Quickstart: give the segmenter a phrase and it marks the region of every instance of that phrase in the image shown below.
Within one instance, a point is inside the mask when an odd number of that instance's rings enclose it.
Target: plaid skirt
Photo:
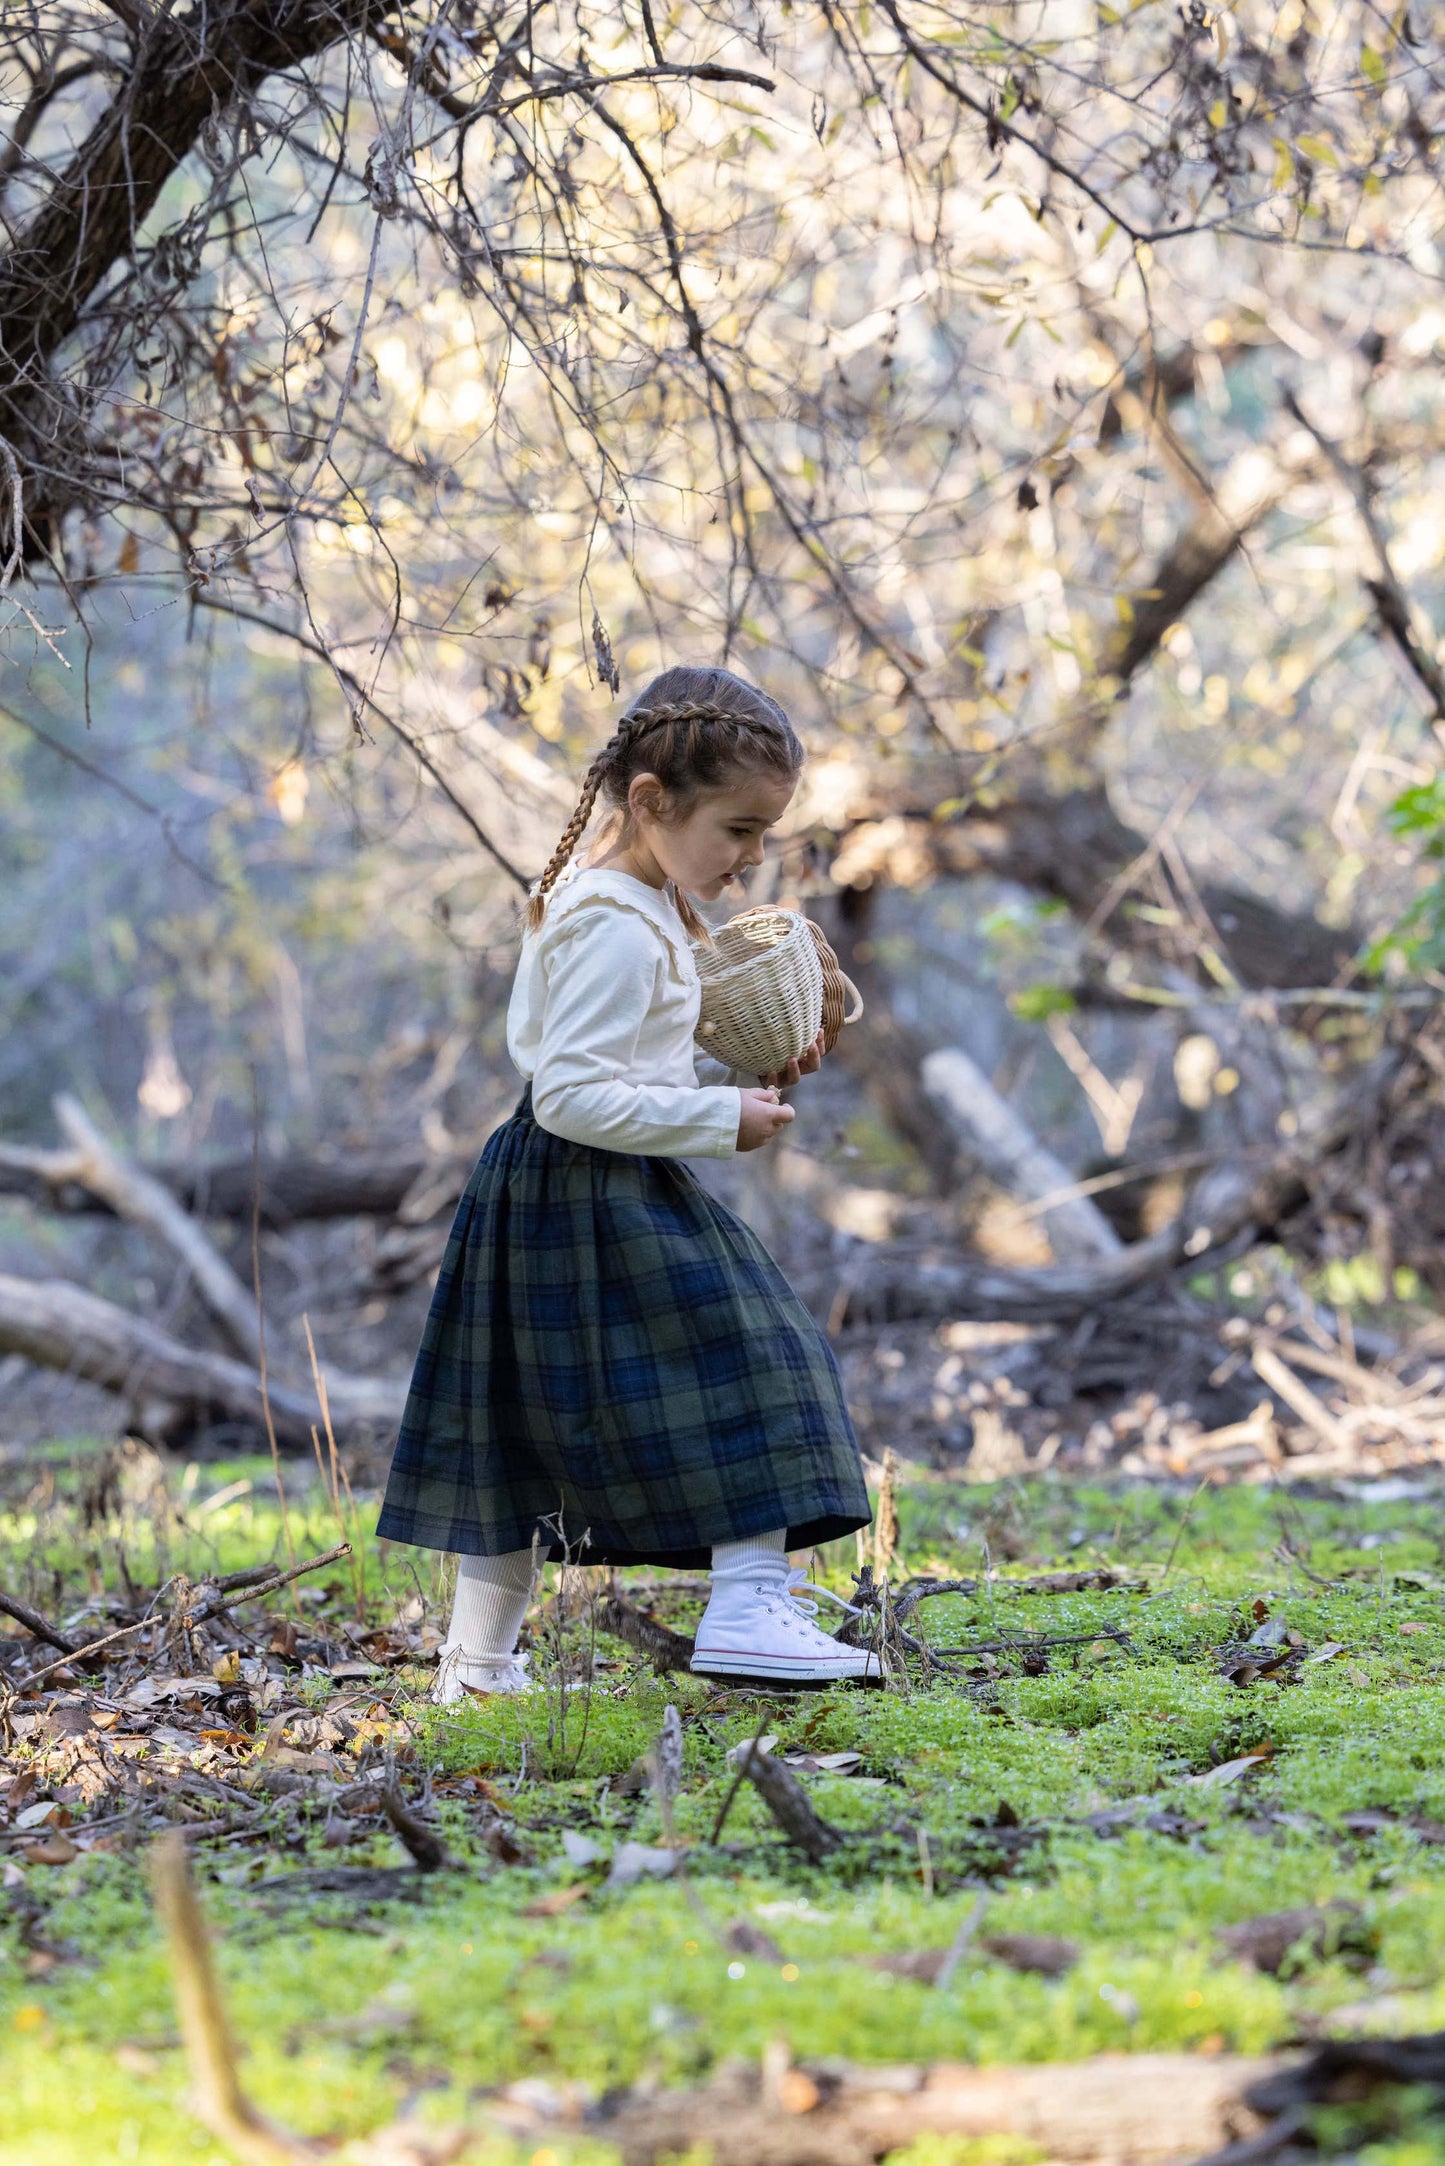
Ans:
[[[789,1548],[809,1547],[868,1524],[870,1513],[857,1445],[832,1353],[815,1322],[752,1232],[707,1195],[682,1163],[569,1144],[535,1123],[528,1094],[488,1142],[459,1205],[424,1331],[377,1528],[382,1538],[481,1556],[540,1545],[550,1557],[592,1563],[705,1566],[712,1546],[786,1526]]]

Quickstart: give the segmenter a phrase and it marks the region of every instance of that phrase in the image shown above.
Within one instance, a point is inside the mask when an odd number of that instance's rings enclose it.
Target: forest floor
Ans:
[[[972,1576],[974,1592],[933,1598],[913,1614],[935,1648],[972,1648],[950,1679],[896,1678],[889,1690],[770,1698],[652,1671],[623,1644],[597,1636],[591,1686],[565,1680],[588,1665],[596,1614],[580,1579],[538,1613],[538,1695],[437,1711],[425,1699],[447,1589],[441,1561],[372,1542],[369,1513],[289,1469],[286,1528],[265,1466],[109,1461],[73,1442],[0,1473],[0,1587],[86,1641],[143,1611],[153,1590],[182,1571],[194,1583],[358,1537],[354,1555],[180,1641],[137,1633],[93,1679],[65,1669],[26,1689],[49,1652],[17,1626],[0,1642],[7,1740],[0,1754],[0,2161],[5,2166],[193,2165],[222,2149],[191,2117],[166,1954],[151,1912],[144,1863],[156,1828],[183,1822],[253,2100],[297,2131],[355,2134],[408,2110],[428,2120],[488,2124],[487,2166],[614,2166],[619,2154],[577,2117],[617,2086],[696,2084],[729,2055],[757,2058],[783,2038],[795,2060],[1041,2062],[1110,2051],[1250,2054],[1353,2030],[1398,2035],[1445,2027],[1445,1541],[1440,1495],[1419,1483],[1280,1487],[964,1483],[910,1476],[891,1575]],[[762,1731],[794,1759],[815,1811],[848,1839],[819,1865],[789,1844],[747,1781],[713,1836],[737,1769],[727,1756]],[[419,1872],[376,1804],[379,1774],[444,1841],[451,1864]],[[1407,2100],[1355,2156],[1407,2166],[1445,2155]],[[627,1572],[628,1595],[682,1631],[697,1618],[700,1583]],[[893,2155],[897,2166],[968,2166],[1040,2155],[933,2137]],[[670,1809],[645,1778],[669,1705],[681,1719],[682,1781]],[[1122,1584],[1021,1596],[1010,1581],[1107,1567]],[[858,1561],[852,1540],[825,1553],[820,1576],[847,1594]]]

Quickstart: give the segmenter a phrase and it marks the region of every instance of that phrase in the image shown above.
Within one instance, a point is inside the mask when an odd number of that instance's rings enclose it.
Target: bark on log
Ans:
[[[961,1049],[951,1048],[927,1054],[921,1065],[922,1088],[956,1134],[993,1180],[1007,1192],[1036,1202],[1058,1197],[1040,1214],[1056,1259],[1061,1262],[1103,1258],[1118,1255],[1124,1244],[1090,1198],[1067,1193],[1077,1185],[1070,1171],[1042,1145],[1017,1112],[995,1089],[981,1069]]]
[[[1106,2055],[1083,2063],[989,2068],[943,2065],[928,2068],[798,2067],[761,2081],[757,2069],[728,2071],[706,2089],[623,2100],[599,2127],[630,2166],[654,2166],[706,2144],[714,2166],[867,2166],[931,2133],[975,2139],[1009,2134],[1036,2145],[1052,2160],[1097,2166],[1164,2166],[1255,2132],[1262,2123],[1241,2098],[1247,2087],[1278,2071],[1278,2061],[1181,2054]]]
[[[394,1217],[424,1177],[441,1182],[446,1163],[417,1154],[356,1153],[332,1159],[295,1154],[261,1160],[257,1169],[250,1156],[213,1163],[151,1164],[140,1167],[146,1179],[163,1188],[181,1207],[204,1220],[249,1221],[257,1189],[262,1225],[281,1230],[300,1222],[362,1216]],[[111,1212],[113,1207],[83,1184],[83,1154],[74,1149],[49,1150],[19,1145],[0,1145],[0,1193],[23,1195],[42,1207],[70,1213]],[[457,1162],[453,1200],[460,1195],[471,1166]]]
[[[120,1216],[165,1243],[184,1263],[204,1304],[237,1354],[250,1364],[260,1363],[261,1343],[256,1300],[195,1221],[158,1182],[127,1162],[100,1134],[75,1098],[63,1093],[53,1103],[58,1123],[79,1156],[77,1178]]]
[[[1267,1158],[1213,1168],[1196,1186],[1180,1216],[1151,1236],[1098,1260],[1019,1269],[990,1265],[924,1243],[858,1243],[843,1270],[798,1282],[814,1313],[829,1316],[834,1327],[851,1322],[921,1320],[954,1317],[1032,1322],[1067,1321],[1104,1305],[1183,1264],[1196,1266],[1240,1235],[1271,1226],[1302,1194],[1311,1172],[1361,1127],[1368,1127],[1400,1071],[1403,1055],[1391,1050],[1370,1065],[1311,1136],[1296,1138]]]
[[[848,883],[891,877],[892,867],[906,871],[908,879],[992,875],[1062,902],[1081,923],[1093,923],[1117,945],[1143,955],[1179,960],[1158,925],[1131,912],[1127,895],[1110,904],[1110,892],[1126,869],[1148,856],[1150,839],[1118,818],[1101,782],[1057,792],[1039,778],[1022,779],[1012,790],[996,785],[987,808],[968,799],[968,781],[955,763],[943,763],[901,779],[873,804],[861,795],[838,850],[836,877]],[[1245,987],[1287,989],[1329,986],[1359,950],[1356,929],[1327,927],[1310,914],[1285,911],[1259,895],[1229,883],[1200,880],[1194,883],[1224,959]],[[961,808],[944,821],[934,818],[935,806],[962,797]]]
[[[61,1370],[120,1394],[143,1415],[143,1426],[233,1420],[261,1430],[265,1423],[259,1372],[238,1360],[189,1348],[147,1321],[69,1282],[28,1280],[0,1275],[0,1354],[16,1354],[40,1366]],[[371,1442],[398,1423],[407,1388],[401,1380],[356,1378],[327,1371],[326,1382],[337,1437],[350,1442]],[[279,1444],[309,1450],[311,1427],[321,1420],[315,1395],[272,1380],[268,1395]]]

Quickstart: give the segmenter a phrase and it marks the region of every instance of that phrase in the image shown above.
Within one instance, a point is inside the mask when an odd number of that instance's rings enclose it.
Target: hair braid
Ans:
[[[648,686],[588,767],[575,808],[529,900],[525,922],[533,932],[542,925],[550,893],[572,857],[603,791],[620,808],[625,807],[630,784],[636,772],[654,771],[671,799],[683,807],[705,789],[725,786],[731,773],[759,766],[795,776],[802,763],[803,751],[782,709],[765,694],[728,671],[679,667],[664,672]],[[637,764],[641,740],[666,728],[670,741],[642,770]],[[685,897],[678,896],[679,911],[695,937],[707,931]]]

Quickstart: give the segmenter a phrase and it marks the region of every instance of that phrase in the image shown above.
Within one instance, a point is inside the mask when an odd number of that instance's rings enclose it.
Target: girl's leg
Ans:
[[[711,1597],[698,1630],[692,1669],[697,1674],[754,1678],[789,1684],[822,1684],[879,1676],[876,1657],[866,1650],[841,1644],[814,1623],[819,1603],[809,1597],[827,1590],[807,1587],[805,1573],[790,1570],[785,1549],[786,1528],[712,1548]]]
[[[460,1556],[455,1599],[449,1632],[441,1650],[434,1698],[444,1703],[460,1699],[468,1688],[483,1692],[518,1691],[526,1688],[525,1660],[516,1655],[517,1640],[532,1592],[534,1562],[531,1548],[489,1557]]]

